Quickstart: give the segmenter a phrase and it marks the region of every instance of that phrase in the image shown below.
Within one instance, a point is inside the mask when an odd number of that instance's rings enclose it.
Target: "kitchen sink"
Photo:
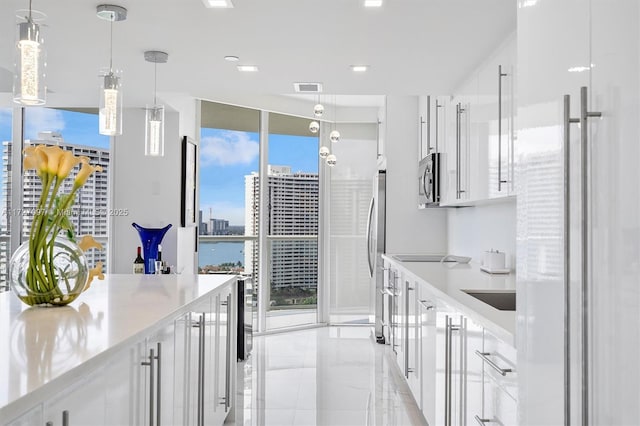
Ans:
[[[516,294],[515,290],[462,290],[462,291],[499,310],[510,311],[516,311]]]

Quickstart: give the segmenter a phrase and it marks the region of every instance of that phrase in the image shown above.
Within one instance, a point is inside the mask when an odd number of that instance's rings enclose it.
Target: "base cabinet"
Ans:
[[[235,359],[233,334],[233,291],[231,286],[226,286],[212,294],[198,300],[191,310],[156,328],[141,340],[113,353],[87,375],[66,385],[60,383],[59,391],[20,416],[8,422],[0,421],[0,425],[13,426],[123,426],[146,425],[215,426],[222,425],[232,408],[232,382]]]

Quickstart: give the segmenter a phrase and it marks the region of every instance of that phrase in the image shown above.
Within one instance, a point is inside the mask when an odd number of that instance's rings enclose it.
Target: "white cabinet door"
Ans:
[[[149,381],[150,375],[147,375],[146,391],[153,396],[154,413],[153,414],[154,424],[179,424],[179,416],[174,417],[175,395],[176,397],[174,380],[175,374],[176,359],[175,332],[175,325],[172,321],[168,326],[163,327],[147,339],[147,351],[150,355],[152,348],[154,351],[154,358],[153,362],[154,374],[154,382],[152,387]],[[147,425],[152,414],[149,405],[147,405]],[[152,403],[148,400],[147,404]]]
[[[516,111],[515,107],[516,45],[515,33],[507,39],[489,59],[478,70],[478,104],[472,125],[476,140],[472,147],[472,168],[477,165],[476,173],[472,174],[472,181],[474,185],[474,198],[480,200],[507,196],[515,194],[515,126]]]
[[[71,426],[75,425],[92,426],[101,426],[106,425],[105,420],[106,397],[105,386],[105,370],[102,368],[94,371],[84,378],[77,381],[70,386],[61,394],[49,400],[44,402],[44,422],[53,426]]]
[[[485,376],[482,393],[484,401],[481,414],[477,414],[478,419],[474,419],[474,423],[468,424],[475,424],[479,420],[488,425],[494,424],[505,425],[518,425],[517,414],[517,401],[509,394],[503,390],[493,378],[489,376]]]
[[[21,426],[44,425],[45,423],[43,420],[43,409],[41,404],[39,404],[9,423],[6,424],[6,426]]]
[[[230,407],[229,391],[230,393],[230,336],[228,312],[231,301],[231,296],[229,290],[220,293],[215,296],[215,310],[214,315],[215,319],[213,344],[212,349],[212,363],[211,367],[214,373],[214,384],[208,409],[211,414],[211,423],[206,424],[222,424]]]
[[[469,166],[470,162],[471,117],[473,113],[468,97],[458,96],[447,101],[443,101],[440,113],[445,121],[445,138],[443,159],[444,167],[441,166],[441,192],[444,186],[443,199],[441,204],[448,205],[469,201],[471,195]]]
[[[405,358],[405,376],[416,401],[420,401],[421,397],[420,370],[419,362],[420,340],[420,329],[418,326],[418,284],[409,276],[405,281],[405,287],[406,301],[405,305],[406,309],[405,322],[406,335]]]
[[[146,359],[147,354],[145,341],[142,341],[122,349],[116,354],[112,358],[105,368],[105,385],[106,397],[105,424],[110,425],[129,425],[144,424],[145,409],[149,396],[145,386],[145,379],[147,373],[141,363],[149,360]]]
[[[640,179],[640,129],[638,125],[640,113],[640,5],[638,1],[618,0],[591,0],[591,80],[588,95],[589,111],[602,112],[602,118],[589,118],[588,125],[591,157],[588,201],[590,208],[589,266],[591,273],[587,295],[590,305],[588,325],[590,334],[589,349],[589,411],[591,424],[637,424],[640,418],[640,366],[637,359],[640,348],[640,334],[637,330],[640,322],[640,261],[640,193],[638,186]]]
[[[520,424],[562,424],[564,420],[564,331],[563,245],[564,218],[563,195],[564,184],[563,147],[563,94],[571,94],[571,108],[574,118],[579,110],[579,88],[589,84],[588,70],[591,62],[589,51],[589,0],[580,0],[524,2],[518,9],[518,62],[517,66],[518,126],[518,193],[517,214],[518,218],[517,265],[518,318],[516,335],[518,348],[523,351],[518,358]],[[572,124],[572,146],[578,143],[578,128]],[[572,191],[572,200],[579,201],[579,194]],[[580,424],[580,418],[573,418],[570,424]],[[577,164],[572,163],[572,171],[578,170]]]
[[[483,351],[483,327],[466,317],[462,318],[462,337],[463,351],[460,369],[463,383],[460,405],[462,424],[473,424],[477,413],[481,412],[483,404],[482,396],[483,384],[483,363],[481,358],[476,353]]]
[[[419,404],[425,418],[429,424],[435,424],[436,414],[436,375],[437,339],[436,316],[436,305],[434,296],[426,290],[424,285],[419,285],[419,291],[417,313],[420,337],[419,341],[420,345],[419,366],[421,390]]]

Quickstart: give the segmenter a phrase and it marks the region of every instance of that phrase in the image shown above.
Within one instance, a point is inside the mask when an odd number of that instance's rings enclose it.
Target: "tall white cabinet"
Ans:
[[[640,167],[640,3],[628,0],[559,0],[555,1],[520,1],[518,12],[518,226],[517,230],[519,391],[520,424],[636,424],[640,416],[640,366],[637,355],[640,351],[640,285]],[[565,143],[564,95],[569,95],[570,119],[581,119],[581,87],[585,87],[588,118],[569,124],[568,139]]]

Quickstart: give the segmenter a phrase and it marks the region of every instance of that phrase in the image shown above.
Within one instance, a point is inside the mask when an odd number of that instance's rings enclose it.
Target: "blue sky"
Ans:
[[[231,225],[244,225],[244,176],[258,171],[259,155],[259,135],[255,133],[203,128],[201,133],[200,166],[200,207],[203,212],[203,220],[207,221],[211,217],[229,220]],[[318,138],[272,134],[269,138],[269,164],[275,165],[290,166],[292,172],[301,171],[312,173],[318,173]]]
[[[259,150],[258,133],[232,131],[217,129],[202,129],[200,155],[200,207],[203,211],[203,219],[208,220],[211,212],[215,218],[230,220],[230,225],[244,225],[244,176],[258,171]],[[65,141],[71,143],[109,148],[109,137],[98,134],[98,115],[44,108],[26,108],[26,139],[36,139],[39,131],[47,130],[60,132]],[[269,135],[269,164],[276,165],[290,166],[293,172],[300,171],[314,173],[318,173],[318,138],[282,135]],[[11,140],[12,109],[0,109],[0,141]]]

